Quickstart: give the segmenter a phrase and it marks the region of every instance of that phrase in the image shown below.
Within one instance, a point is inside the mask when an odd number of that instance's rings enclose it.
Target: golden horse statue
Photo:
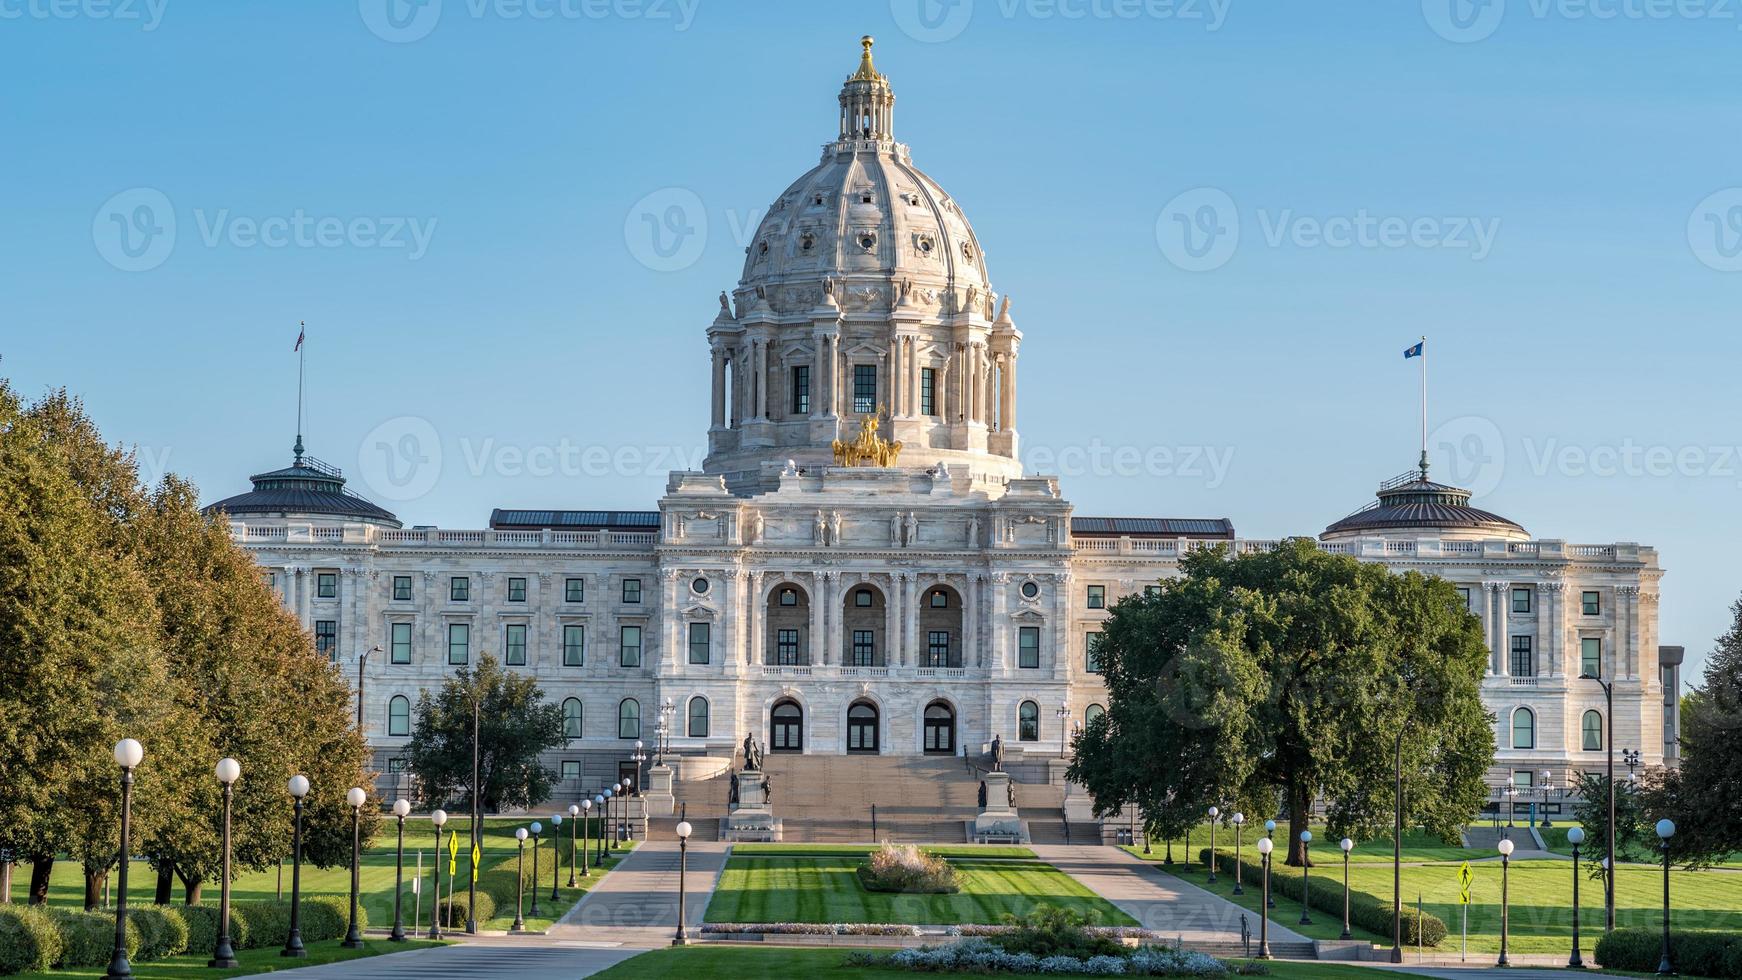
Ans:
[[[888,467],[895,464],[903,447],[902,442],[886,440],[877,434],[880,423],[876,414],[862,418],[858,436],[851,441],[836,439],[831,443],[836,463],[843,466],[870,465],[878,467]]]

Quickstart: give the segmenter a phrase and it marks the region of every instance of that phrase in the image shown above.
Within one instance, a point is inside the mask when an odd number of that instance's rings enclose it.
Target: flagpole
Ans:
[[[1427,480],[1429,467],[1428,458],[1428,437],[1427,424],[1428,420],[1427,393],[1428,380],[1427,369],[1427,357],[1425,344],[1426,338],[1424,334],[1421,338],[1422,347],[1421,362],[1421,449],[1420,466],[1423,482]]]
[[[303,451],[302,431],[304,416],[304,400],[305,396],[304,369],[306,358],[305,342],[306,332],[306,321],[299,321],[299,335],[296,347],[299,357],[298,384],[297,431],[295,447],[296,464],[300,464]]]

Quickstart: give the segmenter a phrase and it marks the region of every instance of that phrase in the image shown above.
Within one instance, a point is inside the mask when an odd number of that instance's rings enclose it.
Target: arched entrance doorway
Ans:
[[[782,700],[774,705],[771,713],[770,740],[770,750],[777,752],[803,752],[803,709],[793,700]]]
[[[963,603],[960,595],[951,587],[940,584],[927,589],[922,596],[918,613],[919,640],[918,665],[930,668],[961,668],[963,664]]]
[[[925,708],[923,722],[923,751],[927,754],[955,754],[955,711],[947,702],[934,701]]]
[[[877,753],[879,749],[879,712],[873,704],[865,701],[856,701],[849,707],[847,715],[847,751],[853,753]]]
[[[765,664],[779,666],[802,666],[811,664],[810,607],[808,595],[804,589],[796,584],[788,582],[777,586],[767,595],[766,611]]]

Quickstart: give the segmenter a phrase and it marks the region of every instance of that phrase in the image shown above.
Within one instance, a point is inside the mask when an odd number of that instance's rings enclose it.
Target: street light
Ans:
[[[688,821],[682,821],[677,824],[675,831],[680,843],[680,890],[676,933],[671,944],[675,946],[687,944],[687,935],[685,923],[686,878],[687,866],[687,842],[693,828]]]
[[[440,927],[441,923],[440,907],[441,899],[441,865],[440,858],[442,829],[448,819],[448,815],[444,809],[436,809],[431,815],[435,837],[434,882],[435,886],[432,907],[436,914],[432,915],[431,927],[427,937],[436,941],[442,938]]]
[[[1274,819],[1266,819],[1264,826],[1267,839],[1274,834],[1277,824]],[[1270,894],[1267,887],[1264,893],[1265,905],[1266,909],[1275,908],[1275,903],[1274,899]],[[1268,859],[1266,859],[1266,866],[1268,869]],[[1265,851],[1266,854],[1270,852]]]
[[[611,795],[618,800],[618,815],[613,819],[621,821],[621,814],[623,785],[620,781],[613,784]],[[619,848],[618,835],[618,829],[614,822],[610,834],[609,850],[614,850]]]
[[[351,865],[351,881],[348,931],[340,947],[351,949],[361,949],[365,945],[358,925],[358,914],[360,875],[360,811],[367,799],[367,793],[360,787],[353,787],[347,793],[347,801],[353,810],[353,847]]]
[[[597,841],[597,850],[594,857],[594,866],[602,867],[604,856],[605,818],[606,796],[610,790],[605,790],[595,795],[592,801],[595,808],[599,810],[600,815],[599,820],[600,831]]]
[[[293,874],[290,925],[285,946],[280,952],[281,957],[301,958],[308,956],[300,934],[300,863],[302,848],[302,818],[305,798],[310,790],[310,783],[306,776],[298,774],[291,777],[287,785],[288,792],[293,796]],[[228,929],[228,915],[223,917],[224,929]]]
[[[582,811],[580,806],[571,804],[568,809],[571,831],[571,856],[568,882],[566,886],[572,889],[577,886],[576,873],[576,865],[578,861],[577,828],[577,819]]]
[[[1585,830],[1576,826],[1568,830],[1567,839],[1572,848],[1572,949],[1568,964],[1569,968],[1584,969],[1580,948],[1579,893],[1579,848],[1586,838]]]
[[[591,813],[595,802],[591,799],[583,799],[581,803],[582,817],[581,877],[588,877],[590,872],[592,841],[590,828],[591,822]]]
[[[630,757],[636,766],[635,779],[635,784],[640,786],[640,778],[642,766],[647,760],[648,756],[645,750],[643,741],[638,739],[635,743],[634,751]]]
[[[1549,813],[1549,802],[1554,774],[1551,770],[1542,770],[1540,776],[1543,786],[1543,812],[1539,826],[1550,829],[1553,825]]]
[[[1242,830],[1245,819],[1243,812],[1235,812],[1231,818],[1236,834],[1236,863],[1235,867],[1236,879],[1232,894],[1237,895],[1243,895],[1242,879],[1241,852]]]
[[[1301,902],[1301,910],[1300,925],[1311,925],[1311,920],[1308,914],[1308,895],[1310,891],[1310,846],[1313,836],[1310,831],[1304,830],[1299,833],[1299,839],[1302,845],[1303,892]]]
[[[1662,842],[1661,847],[1663,854],[1663,925],[1661,957],[1657,972],[1661,976],[1674,976],[1674,971],[1671,959],[1670,909],[1670,878],[1671,864],[1670,841],[1676,831],[1675,823],[1668,819],[1662,819],[1657,822],[1655,829]]]
[[[1501,937],[1499,958],[1497,965],[1503,968],[1509,966],[1508,951],[1509,927],[1509,859],[1514,850],[1514,843],[1509,839],[1502,839],[1497,846],[1502,859],[1503,876],[1502,880]]]
[[[517,883],[516,914],[511,926],[511,932],[519,932],[524,931],[525,924],[522,912],[524,889],[524,876],[525,842],[528,836],[528,828],[523,827],[515,829],[515,837],[517,841]]]
[[[559,891],[559,877],[561,868],[560,853],[560,828],[564,818],[560,811],[551,816],[552,850],[552,891],[550,897],[554,909],[560,900]]]
[[[1207,862],[1209,870],[1207,881],[1212,884],[1217,881],[1216,871],[1215,834],[1216,821],[1220,813],[1219,808],[1211,805],[1207,812],[1209,818],[1210,842]]]
[[[1604,693],[1606,705],[1603,723],[1607,761],[1606,778],[1608,794],[1607,847],[1605,869],[1613,868],[1615,855],[1616,812],[1615,772],[1614,763],[1613,686],[1596,674],[1582,673],[1580,679],[1597,681]],[[1604,879],[1605,887],[1606,931],[1613,931],[1615,927],[1615,902],[1613,872],[1606,870]]]
[[[1352,938],[1352,934],[1350,926],[1350,901],[1349,868],[1350,854],[1354,845],[1353,839],[1346,837],[1339,842],[1343,857],[1343,888],[1344,892],[1343,929],[1339,939],[1348,940]]]
[[[364,686],[365,682],[364,673],[364,668],[368,658],[372,654],[380,652],[381,648],[375,645],[359,654],[358,661],[357,712],[357,729],[360,735],[364,730]]]
[[[635,796],[635,782],[633,777],[625,777],[623,781],[623,798],[620,804],[621,808],[619,816],[620,823],[624,824],[629,837],[633,840],[633,822],[629,818],[630,813],[629,809],[630,797]]]
[[[229,932],[231,881],[231,819],[234,782],[240,777],[240,765],[234,758],[227,757],[220,760],[215,767],[215,775],[222,786],[223,811],[219,927],[212,960],[207,963],[209,967],[230,969],[238,966]]]
[[[390,941],[403,942],[407,939],[402,918],[403,858],[404,823],[412,808],[408,800],[400,798],[393,804],[393,813],[397,819],[396,878],[394,912],[394,923],[389,937]]]
[[[116,906],[115,943],[110,964],[105,975],[106,980],[124,980],[133,976],[127,955],[125,925],[129,850],[131,790],[133,783],[133,770],[142,762],[143,748],[139,742],[131,738],[125,738],[116,743],[113,750],[113,757],[121,769],[121,792],[122,800],[119,855],[119,891]]]
[[[540,822],[534,821],[528,827],[533,844],[533,856],[532,877],[533,885],[530,913],[535,919],[540,915],[539,896],[538,852],[540,836],[543,828]]]
[[[1270,857],[1274,846],[1272,840],[1267,836],[1256,842],[1261,857],[1264,904],[1268,907],[1270,903]],[[1268,915],[1260,912],[1260,943],[1257,959],[1266,960],[1272,958],[1268,945]]]

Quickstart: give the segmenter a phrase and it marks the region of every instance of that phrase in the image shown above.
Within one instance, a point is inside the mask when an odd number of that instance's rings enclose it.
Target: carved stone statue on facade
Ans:
[[[747,772],[757,772],[761,771],[762,755],[754,737],[753,733],[747,733],[742,744],[742,749],[744,757],[744,763],[743,770]]]
[[[834,546],[839,546],[841,542],[842,514],[838,511],[832,511],[829,516],[829,524],[828,529],[829,543]]]
[[[977,516],[970,516],[967,525],[967,545],[970,547],[975,547],[979,544],[980,532],[980,524]]]
[[[765,527],[764,517],[760,511],[753,511],[751,515],[750,526],[751,537],[753,542],[760,543],[764,537]]]
[[[819,509],[815,514],[813,529],[813,543],[819,547],[827,545],[827,528],[824,513]]]
[[[891,514],[889,527],[890,537],[890,547],[901,547],[903,543],[902,536],[902,521],[900,513]]]
[[[729,318],[733,315],[730,303],[730,299],[727,292],[723,291],[719,294],[719,300],[722,310],[722,315]]]
[[[908,546],[911,547],[917,544],[919,535],[919,527],[917,517],[914,511],[909,511],[906,515],[905,521],[906,539]]]

